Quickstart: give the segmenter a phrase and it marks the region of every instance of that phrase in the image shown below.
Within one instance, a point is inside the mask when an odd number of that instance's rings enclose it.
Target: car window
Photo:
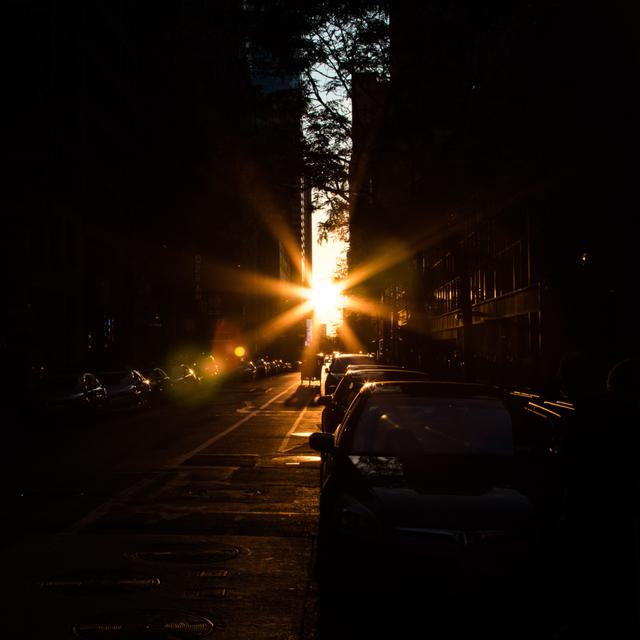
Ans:
[[[374,363],[374,359],[370,356],[362,355],[356,355],[340,358],[338,358],[331,363],[330,370],[333,373],[344,373],[348,365],[353,364],[370,364]]]
[[[500,399],[480,397],[450,397],[412,396],[391,392],[371,395],[366,401],[355,421],[350,424],[347,438],[347,448],[351,453],[377,455],[442,454],[476,454],[513,455],[513,433],[510,413]]]
[[[100,386],[100,385],[96,378],[91,374],[86,374],[85,377],[85,381],[87,389],[91,390],[95,389]]]
[[[344,376],[340,381],[336,387],[333,394],[333,399],[336,404],[341,404],[342,402],[349,392],[349,390],[353,387],[354,381],[350,376]]]

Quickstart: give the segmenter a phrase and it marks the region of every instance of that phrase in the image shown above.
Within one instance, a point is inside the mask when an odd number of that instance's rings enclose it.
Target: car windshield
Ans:
[[[385,456],[424,454],[470,454],[513,455],[512,423],[510,413],[500,399],[484,397],[453,397],[409,396],[401,393],[386,392],[373,395],[367,399],[352,428],[350,453]]]
[[[355,355],[335,359],[330,366],[331,373],[344,373],[348,365],[353,364],[374,364],[375,362],[371,356],[361,355]]]

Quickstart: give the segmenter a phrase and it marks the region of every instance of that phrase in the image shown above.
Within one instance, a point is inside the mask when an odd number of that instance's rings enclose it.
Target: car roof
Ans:
[[[348,365],[348,369],[365,368],[375,368],[398,369],[405,369],[401,365],[387,364],[374,362],[372,363],[356,363]]]
[[[427,374],[420,371],[401,369],[390,369],[379,367],[381,368],[364,368],[346,372],[344,377],[351,379],[363,379],[365,380],[378,375],[390,375],[388,376],[398,375],[398,379],[404,378],[406,381],[411,376],[415,376],[418,378],[426,378]],[[389,380],[393,380],[393,378],[386,378]]]
[[[414,381],[372,381],[365,384],[360,393],[372,394],[383,393],[393,391],[399,391],[408,395],[416,395],[427,396],[432,395],[473,396],[484,395],[482,396],[504,397],[508,394],[498,386],[476,383],[456,382],[448,381],[416,380]]]

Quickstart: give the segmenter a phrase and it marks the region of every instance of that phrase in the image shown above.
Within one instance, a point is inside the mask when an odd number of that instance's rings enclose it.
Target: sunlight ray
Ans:
[[[211,270],[219,281],[218,286],[226,291],[245,292],[269,296],[292,296],[301,299],[308,298],[308,289],[290,282],[267,276],[252,271],[248,271],[221,265],[215,265]]]
[[[411,257],[414,253],[414,249],[407,246],[397,244],[388,246],[384,250],[380,250],[373,258],[356,269],[343,281],[344,289],[350,289],[368,279],[398,264]]]
[[[372,317],[381,316],[387,316],[391,314],[393,310],[390,306],[382,304],[382,303],[359,296],[355,296],[351,294],[344,296],[345,304],[345,308],[361,312]]]
[[[349,352],[356,353],[364,350],[364,346],[360,340],[359,340],[345,318],[340,326],[340,335],[347,351]]]
[[[312,309],[312,303],[308,300],[300,303],[294,307],[284,312],[269,322],[255,328],[249,332],[249,340],[255,337],[270,336],[274,336],[291,326],[309,314]]]

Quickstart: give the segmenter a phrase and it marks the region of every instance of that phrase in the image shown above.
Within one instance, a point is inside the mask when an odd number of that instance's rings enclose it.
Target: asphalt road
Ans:
[[[2,636],[17,638],[203,638],[312,638],[316,631],[314,595],[308,574],[317,521],[318,459],[308,448],[306,434],[316,429],[320,408],[310,405],[318,387],[299,386],[299,374],[287,374],[251,382],[207,388],[196,401],[179,407],[159,408],[112,416],[91,427],[26,430],[20,425],[10,425],[16,436],[3,449],[3,499],[5,515],[2,533]]]
[[[514,612],[501,607],[480,611],[452,599],[436,602],[424,596],[430,575],[407,576],[402,584],[384,584],[367,590],[344,583],[321,590],[311,576],[318,512],[319,457],[308,448],[307,435],[319,427],[321,408],[312,404],[319,385],[301,384],[298,372],[255,381],[208,387],[189,404],[114,415],[88,428],[73,427],[28,429],[14,423],[2,451],[4,525],[1,532],[2,599],[0,637],[36,639],[115,639],[328,640],[336,638],[465,638],[483,632],[495,637],[541,638],[545,611]]]

